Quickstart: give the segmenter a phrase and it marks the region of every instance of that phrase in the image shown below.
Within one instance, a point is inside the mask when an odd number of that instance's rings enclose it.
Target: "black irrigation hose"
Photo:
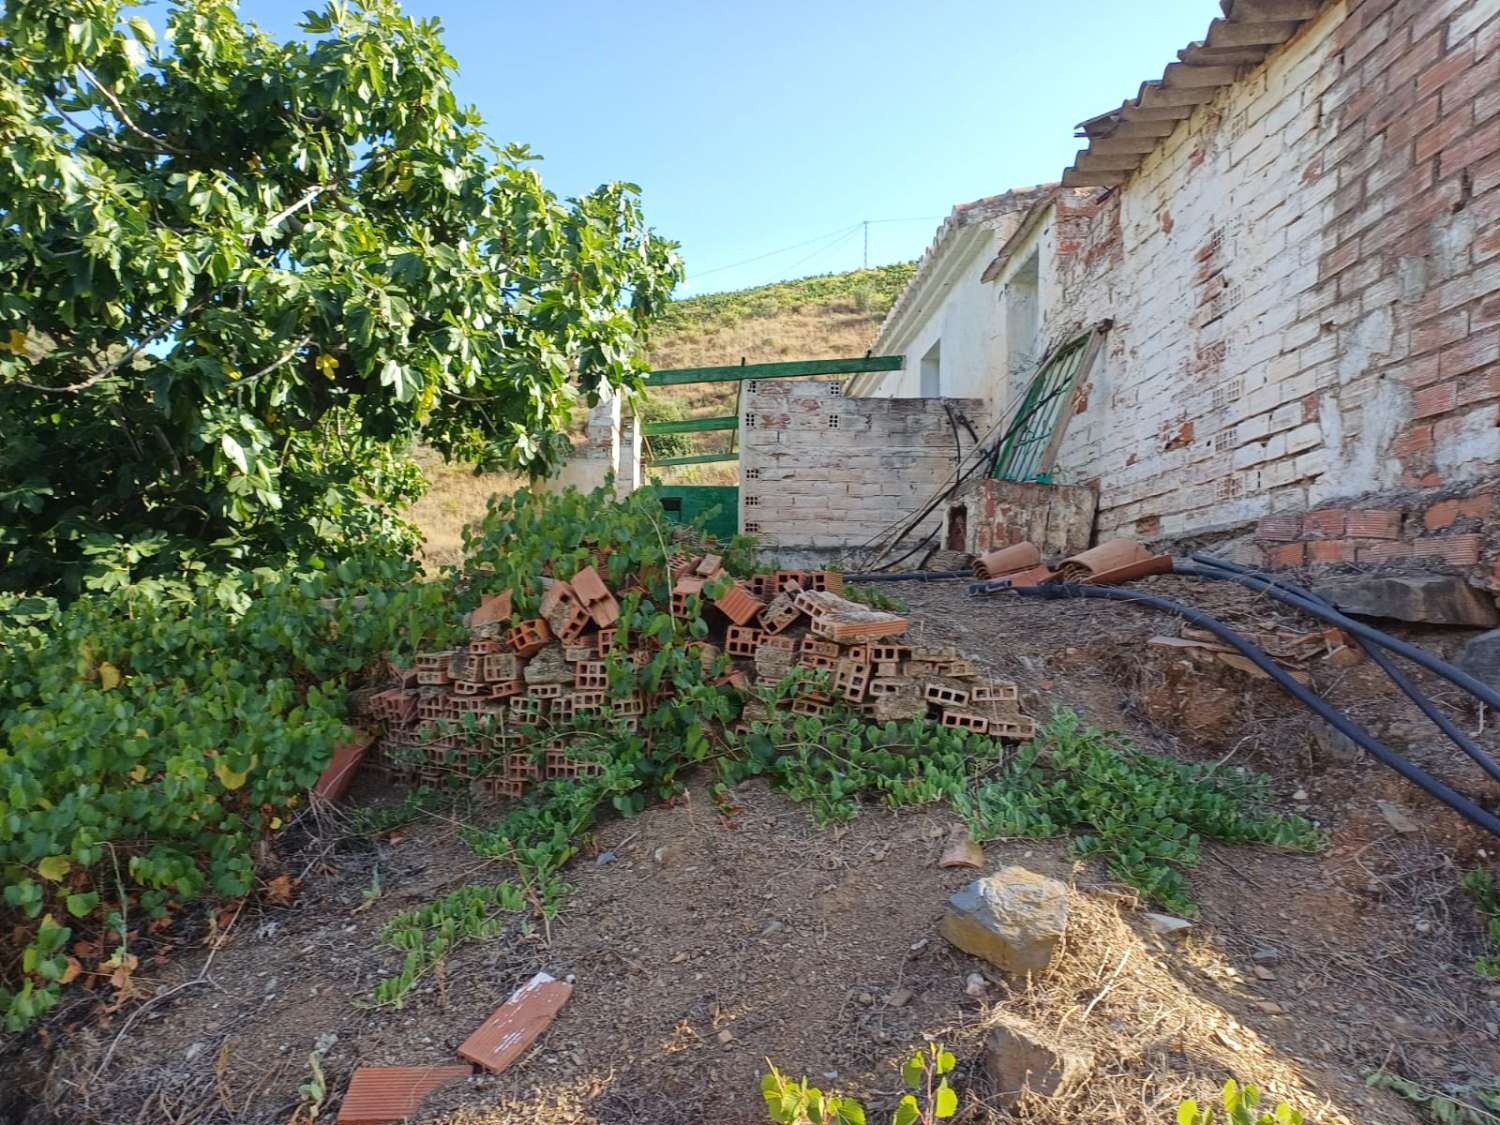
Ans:
[[[1053,599],[1076,597],[1136,602],[1174,614],[1210,632],[1235,648],[1307,708],[1390,768],[1474,824],[1500,838],[1500,818],[1496,816],[1411,763],[1294,679],[1257,647],[1213,616],[1179,602],[1129,589],[1071,584],[1057,584],[1013,589],[1020,596]],[[970,588],[973,593],[988,592],[982,583]]]
[[[1262,592],[1307,614],[1404,657],[1457,685],[1489,706],[1500,712],[1500,693],[1459,669],[1416,647],[1353,619],[1316,601],[1290,593],[1285,586],[1258,576],[1242,574],[1233,579],[1248,588]],[[1222,569],[1174,561],[1173,574],[1215,578],[1227,576]]]
[[[1492,777],[1500,781],[1500,764],[1446,717],[1400,670],[1377,644],[1354,637],[1354,641],[1430,721],[1434,723],[1448,738]],[[1193,561],[1225,573],[1211,577],[1238,582],[1247,577],[1258,579],[1296,596],[1331,609],[1332,605],[1319,595],[1300,587],[1272,579],[1251,570],[1196,554]]]
[[[847,574],[843,576],[846,583],[861,583],[907,581],[924,581],[966,578],[970,579],[974,578],[972,570],[940,570],[938,571],[917,571],[888,573],[879,571],[863,573]]]

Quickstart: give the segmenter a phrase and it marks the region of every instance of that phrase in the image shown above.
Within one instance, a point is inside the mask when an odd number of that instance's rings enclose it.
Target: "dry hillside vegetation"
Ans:
[[[651,358],[654,368],[666,368],[857,356],[867,352],[884,316],[911,276],[913,264],[902,263],[870,269],[802,279],[674,301],[653,331]],[[418,456],[431,491],[407,513],[424,535],[426,560],[436,566],[458,559],[463,527],[481,517],[489,496],[517,488],[520,479],[501,474],[474,475],[468,466],[446,464],[435,454],[424,449]],[[737,384],[694,384],[656,392],[644,407],[648,419],[668,420],[735,413]],[[681,483],[735,483],[738,473],[733,463],[681,467],[658,472],[664,480]],[[730,434],[673,435],[662,456],[725,450]]]
[[[858,356],[868,352],[881,321],[913,273],[913,264],[900,263],[871,269],[814,277],[675,301],[653,331],[651,359],[656,369]],[[734,414],[738,383],[721,384],[694,384],[657,391],[644,407],[647,418],[662,420]],[[686,467],[662,472],[663,479],[683,482],[736,481],[734,464]],[[665,455],[726,450],[730,434],[720,432],[683,437]]]

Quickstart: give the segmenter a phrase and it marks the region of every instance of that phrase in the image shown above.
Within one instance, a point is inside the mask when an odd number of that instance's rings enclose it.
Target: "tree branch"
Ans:
[[[319,195],[335,186],[334,182],[315,185],[311,188],[300,198],[290,206],[270,217],[265,225],[269,227],[275,227],[299,210],[313,202]]]
[[[76,394],[97,384],[131,361],[153,342],[165,335],[183,320],[206,305],[209,298],[204,297],[151,332],[117,359],[77,383],[56,387],[31,382],[23,379],[15,378],[11,382],[29,389],[52,394]]]
[[[236,390],[241,390],[263,377],[273,372],[292,360],[306,346],[312,342],[312,336],[305,336],[274,361],[248,377],[236,383]]]
[[[105,98],[120,121],[129,130],[156,146],[177,155],[190,155],[187,151],[176,147],[165,141],[149,133],[136,124],[126,112],[119,99],[85,66],[79,64],[78,70],[98,92]]]

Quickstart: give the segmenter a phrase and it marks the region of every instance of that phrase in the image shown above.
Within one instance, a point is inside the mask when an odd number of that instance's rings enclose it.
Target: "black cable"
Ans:
[[[898,558],[884,564],[880,567],[876,568],[876,572],[887,571],[903,562],[915,554],[934,540],[937,532],[932,532],[917,543],[914,547]]]
[[[1136,602],[1174,614],[1207,630],[1235,648],[1308,709],[1394,771],[1473,823],[1500,838],[1500,819],[1402,757],[1348,717],[1300,684],[1252,643],[1211,615],[1176,601],[1124,588],[1067,584],[1024,588],[1011,588],[1019,596],[1053,599],[1076,597]],[[985,592],[983,583],[969,588],[976,593]]]
[[[1475,678],[1425,651],[1353,619],[1335,609],[1290,593],[1278,583],[1256,576],[1241,574],[1235,580],[1329,624],[1336,625],[1353,635],[1372,642],[1412,661],[1455,684],[1491,707],[1500,712],[1500,694]],[[1223,574],[1222,570],[1174,560],[1173,574],[1206,577],[1217,577]]]
[[[1500,781],[1500,764],[1446,717],[1424,693],[1417,688],[1384,653],[1376,643],[1353,637],[1354,644],[1366,654],[1418,708],[1433,723],[1456,745],[1492,777]],[[1218,561],[1202,555],[1194,555],[1194,561],[1211,568],[1225,571],[1219,578],[1237,582],[1246,577],[1259,579],[1293,595],[1332,609],[1332,605],[1323,597],[1298,586],[1276,580],[1235,564]]]

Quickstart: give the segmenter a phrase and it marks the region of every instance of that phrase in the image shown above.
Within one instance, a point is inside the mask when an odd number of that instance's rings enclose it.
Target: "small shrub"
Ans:
[[[887,594],[870,584],[859,583],[846,585],[842,597],[874,609],[900,613],[909,609],[908,604],[900,599]]]
[[[1482,869],[1474,869],[1466,874],[1462,881],[1462,886],[1474,902],[1476,911],[1486,920],[1485,944],[1486,952],[1474,961],[1477,974],[1490,979],[1500,979],[1500,889],[1494,877]]]
[[[1390,1090],[1424,1109],[1428,1116],[1439,1125],[1497,1125],[1500,1121],[1500,1079],[1491,1079],[1487,1082],[1447,1087],[1441,1092],[1428,1089],[1413,1081],[1382,1069],[1369,1074],[1366,1085]]]
[[[1225,1125],[1303,1125],[1306,1119],[1303,1114],[1283,1102],[1278,1104],[1273,1112],[1255,1112],[1260,1099],[1260,1091],[1250,1083],[1242,1086],[1231,1078],[1225,1084],[1222,1095]],[[1200,1108],[1196,1101],[1189,1099],[1180,1103],[1177,1113],[1177,1125],[1215,1125],[1219,1120],[1212,1107]]]
[[[946,1076],[956,1065],[955,1057],[938,1044],[931,1044],[915,1052],[901,1067],[904,1084],[913,1092],[903,1096],[892,1118],[892,1125],[930,1125],[954,1117],[958,1107],[957,1097]],[[762,1078],[762,1092],[772,1121],[780,1125],[866,1125],[867,1118],[863,1107],[852,1098],[829,1094],[809,1085],[805,1076],[799,1083],[788,1080],[772,1064],[770,1072]]]

